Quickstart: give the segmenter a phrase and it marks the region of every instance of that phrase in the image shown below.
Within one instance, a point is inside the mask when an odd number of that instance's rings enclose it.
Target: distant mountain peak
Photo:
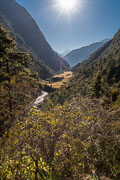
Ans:
[[[66,50],[65,50],[61,53],[60,54],[63,58],[65,56],[72,50],[68,49]]]

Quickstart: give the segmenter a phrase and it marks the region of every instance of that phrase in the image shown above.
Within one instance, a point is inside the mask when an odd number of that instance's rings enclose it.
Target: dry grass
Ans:
[[[62,80],[57,82],[51,83],[50,83],[47,81],[43,81],[42,84],[46,84],[54,88],[58,89],[62,86],[67,84],[67,83],[73,75],[74,74],[70,71],[68,71],[64,72],[64,73],[53,76],[55,78],[59,77],[57,78],[64,78]]]

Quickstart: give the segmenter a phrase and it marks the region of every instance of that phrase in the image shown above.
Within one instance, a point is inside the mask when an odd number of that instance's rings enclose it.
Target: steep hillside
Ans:
[[[16,37],[17,47],[20,51],[28,52],[32,55],[31,56],[33,63],[32,68],[34,72],[38,72],[38,73],[40,77],[40,78],[45,79],[50,77],[51,75],[52,77],[53,72],[49,67],[45,65],[43,61],[37,57],[34,51],[28,46],[26,44],[23,38],[18,34],[16,34],[13,28],[11,23],[10,22],[7,17],[5,17],[0,11],[0,24],[2,24],[7,31],[10,32],[10,36],[13,37],[15,36]]]
[[[70,52],[64,57],[68,63],[72,66],[76,65],[78,63],[82,62],[84,60],[89,58],[90,56],[91,55],[99,48],[105,44],[108,40],[109,39],[105,39],[105,40],[98,42],[96,42],[87,46],[77,49],[73,50]]]
[[[47,107],[48,106],[57,104],[57,103],[64,104],[65,101],[71,101],[71,99],[84,97],[93,98],[98,98],[98,99],[104,106],[112,105],[117,108],[120,107],[120,29],[116,34],[113,39],[108,42],[99,49],[87,60],[83,61],[83,62],[78,64],[72,69],[73,71],[73,77],[70,81],[67,87],[63,87],[57,92],[53,94],[51,94],[47,101],[48,101],[48,105],[47,104],[46,102],[45,106]]]
[[[106,101],[109,103],[118,103],[120,106],[120,30],[119,30],[114,37],[114,38],[107,43],[103,46],[97,51],[87,60],[73,68],[73,71],[76,72],[74,78],[71,83],[70,87],[73,92],[72,93],[80,94],[86,96],[91,96],[99,98],[101,97]]]
[[[36,56],[44,61],[44,63],[52,69],[56,71],[59,71],[61,68],[64,69],[69,67],[68,63],[66,62],[59,56],[54,52],[46,40],[35,21],[30,14],[26,11],[24,7],[20,6],[15,0],[1,0],[0,5],[0,11],[3,15],[7,17],[15,33],[16,34],[22,38],[27,46],[29,47],[35,52]]]

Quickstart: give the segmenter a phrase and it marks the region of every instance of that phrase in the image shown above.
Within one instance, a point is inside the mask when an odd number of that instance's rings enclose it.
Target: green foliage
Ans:
[[[31,71],[30,67],[31,61],[30,57],[28,53],[18,52],[16,49],[16,45],[15,38],[9,38],[9,34],[0,24],[0,111],[1,115],[0,120],[0,136],[11,127],[15,120],[19,118],[20,120],[20,115],[24,114],[26,108],[25,104],[27,104],[32,99],[31,95],[35,90],[35,85],[37,88],[35,81],[35,75],[32,74]],[[29,93],[28,91],[29,88]]]
[[[101,86],[101,75],[99,73],[98,75],[95,82],[94,89],[94,93],[97,98],[100,96]]]
[[[120,172],[119,145],[120,126],[119,121],[119,112],[115,114],[116,118],[116,122],[114,119],[114,111],[110,115],[103,109],[102,109],[97,101],[91,101],[87,99],[77,99],[68,104],[63,105],[65,106],[58,106],[53,109],[49,111],[43,112],[32,108],[27,117],[21,122],[19,122],[13,126],[9,132],[7,139],[5,134],[1,140],[0,144],[2,144],[1,153],[1,177],[5,179],[21,179],[62,180],[70,179],[74,180],[95,179],[100,179],[103,175],[110,178],[117,180]],[[3,145],[3,139],[5,140]]]

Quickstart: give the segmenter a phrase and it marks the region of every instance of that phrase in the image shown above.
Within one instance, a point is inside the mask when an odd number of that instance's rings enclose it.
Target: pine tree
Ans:
[[[15,38],[11,38],[8,36],[10,36],[8,32],[0,25],[0,114],[1,112],[0,119],[0,136],[10,128],[17,118],[18,119],[22,119],[24,112],[25,114],[26,104],[31,101],[32,96],[30,95],[34,92],[35,88],[34,88],[36,83],[35,83],[32,72],[31,74],[30,66],[30,62],[31,64],[29,53],[21,52],[17,51]]]

